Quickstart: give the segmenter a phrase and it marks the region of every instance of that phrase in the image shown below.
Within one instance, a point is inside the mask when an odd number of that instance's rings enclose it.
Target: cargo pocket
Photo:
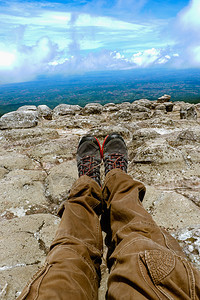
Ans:
[[[51,265],[47,263],[45,265],[38,270],[27,284],[20,295],[17,299],[18,300],[22,300],[26,299],[30,292],[31,299],[37,300],[40,285],[44,277],[48,272],[52,265]],[[33,292],[31,289],[33,286]]]
[[[153,290],[157,291],[158,298],[163,299],[171,299],[169,300],[180,299],[184,300],[187,299],[195,299],[194,284],[194,277],[193,272],[191,266],[185,259],[175,255],[171,251],[159,250],[148,250],[141,254],[140,253],[140,258],[145,266],[147,270],[151,284]],[[146,282],[148,278],[144,278]],[[144,272],[143,273],[143,277],[145,277]]]
[[[157,250],[152,250],[148,251],[145,251],[145,260],[147,264],[148,268],[149,271],[152,279],[156,286],[158,284],[166,277],[171,273],[175,266],[175,259],[174,255],[170,252],[166,252]]]

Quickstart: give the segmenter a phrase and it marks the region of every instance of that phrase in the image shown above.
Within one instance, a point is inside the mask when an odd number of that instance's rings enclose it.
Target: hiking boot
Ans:
[[[86,175],[92,178],[101,186],[100,175],[101,154],[101,147],[99,142],[97,138],[89,135],[82,137],[82,138],[79,143],[77,151],[77,157],[76,155],[77,160],[77,164],[79,177],[85,175]]]
[[[116,133],[112,133],[106,137],[103,143],[102,150],[102,154],[104,162],[105,171],[105,175],[111,170],[115,168],[119,168],[127,173],[128,159],[128,154],[126,145],[124,140],[120,134]]]

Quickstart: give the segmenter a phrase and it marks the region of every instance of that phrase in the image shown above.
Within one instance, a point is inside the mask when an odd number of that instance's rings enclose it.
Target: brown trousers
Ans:
[[[163,230],[159,228],[143,207],[140,201],[144,198],[145,190],[144,185],[118,169],[114,169],[107,174],[103,189],[100,188],[96,182],[87,176],[80,177],[73,186],[68,200],[61,211],[62,219],[44,266],[32,279],[27,285],[18,299],[26,299],[53,300],[57,299],[82,300],[94,300],[98,298],[98,289],[100,278],[100,268],[102,252],[102,234],[99,218],[102,202],[106,203],[106,211],[102,220],[102,227],[107,233],[106,242],[109,248],[108,255],[108,264],[110,271],[108,286],[107,299],[137,299],[200,299],[200,274],[185,258],[176,240]]]

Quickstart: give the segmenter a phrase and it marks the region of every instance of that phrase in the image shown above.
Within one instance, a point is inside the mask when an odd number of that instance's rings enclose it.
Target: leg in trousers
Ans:
[[[68,199],[61,210],[62,218],[54,241],[51,246],[50,251],[47,257],[45,266],[35,275],[22,292],[18,299],[26,299],[30,300],[34,299],[45,300],[67,299],[72,300],[94,300],[98,298],[98,289],[100,278],[100,272],[99,268],[101,263],[102,249],[102,234],[98,215],[100,214],[102,202],[102,191],[99,185],[92,179],[85,175],[78,179],[73,186]]]
[[[120,169],[114,169],[107,173],[103,190],[103,196],[107,205],[107,212],[102,221],[102,227],[107,232],[106,243],[109,247],[108,256],[108,264],[110,271],[110,275],[108,281],[108,286],[107,299],[133,299],[137,300],[144,299],[200,299],[200,275],[196,269],[187,261],[178,243],[170,234],[159,228],[144,208],[141,202],[145,193],[145,188],[143,184],[134,180],[128,175]]]

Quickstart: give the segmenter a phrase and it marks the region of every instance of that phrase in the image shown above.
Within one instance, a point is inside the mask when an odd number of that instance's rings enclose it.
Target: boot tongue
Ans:
[[[124,155],[125,158],[127,158],[127,152],[126,145],[124,148],[122,145],[122,141],[118,139],[114,139],[112,140],[105,145],[105,151],[104,156],[105,156],[116,153]]]
[[[79,151],[81,152],[79,153],[84,153],[84,156],[93,156],[93,157],[98,155],[99,156],[100,156],[100,152],[99,148],[96,144],[91,142],[92,143],[83,143],[81,146]]]

